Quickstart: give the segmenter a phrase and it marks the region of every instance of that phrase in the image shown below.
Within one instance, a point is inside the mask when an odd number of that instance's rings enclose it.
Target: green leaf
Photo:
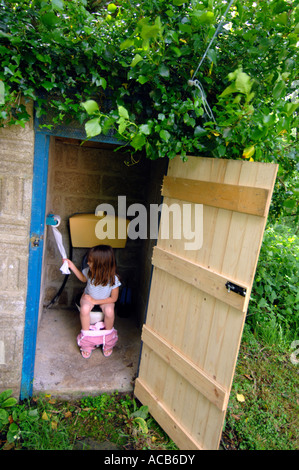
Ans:
[[[12,393],[12,389],[7,389],[9,390],[6,390],[2,392],[1,391],[0,398],[0,404],[1,406],[1,402],[5,401]]]
[[[279,24],[286,25],[288,21],[288,16],[286,12],[284,12],[280,14],[275,18],[277,23]]]
[[[288,103],[284,106],[284,110],[288,116],[291,116],[296,110],[299,105],[299,101],[296,102]]]
[[[0,409],[0,424],[4,424],[8,423],[8,419],[9,415],[7,411],[3,409]]]
[[[251,146],[246,148],[243,150],[243,157],[247,159],[249,159],[254,155],[255,151],[255,146]]]
[[[214,13],[211,11],[205,11],[195,10],[192,16],[193,23],[199,22],[197,23],[201,24],[213,24],[215,21]]]
[[[102,130],[100,123],[100,118],[95,118],[90,120],[85,123],[85,130],[88,138],[90,138],[100,134]]]
[[[126,119],[129,119],[129,115],[127,110],[122,106],[118,106],[118,112],[120,116]]]
[[[272,126],[275,122],[276,121],[276,117],[275,114],[271,114],[271,113],[267,115],[264,115],[263,118],[263,124],[268,127]]]
[[[190,126],[194,126],[195,124],[195,119],[191,117],[190,117],[188,113],[185,113],[183,117],[184,123]]]
[[[134,45],[134,40],[130,39],[127,39],[120,44],[120,49],[121,51],[130,47]]]
[[[107,81],[102,77],[100,77],[99,84],[100,87],[101,85],[104,90],[105,90],[107,86]]]
[[[19,431],[19,427],[14,423],[13,423],[9,426],[9,430],[7,434],[7,441],[9,442],[13,442],[17,439]]]
[[[28,412],[28,416],[33,419],[35,419],[39,417],[38,412],[38,410],[36,409],[32,410],[29,410]]]
[[[177,47],[175,46],[171,46],[171,49],[177,57],[180,57],[182,54],[181,50]]]
[[[169,77],[169,70],[167,66],[163,64],[159,67],[159,69],[158,70],[160,75],[163,77]]]
[[[149,26],[148,22],[148,18],[142,19],[144,20],[139,21],[139,25],[141,26],[141,34],[140,34],[142,38],[143,39],[147,41],[151,39],[156,39],[160,33],[161,35],[163,30],[160,17],[157,17],[154,24]]]
[[[146,422],[143,418],[139,417],[135,417],[137,418],[134,418],[134,422],[138,424],[139,425],[139,429],[144,433],[147,434],[148,432],[148,427]]]
[[[197,125],[194,131],[194,135],[195,137],[199,137],[204,135],[208,133],[207,132],[205,129],[198,125],[198,127]]]
[[[217,147],[217,153],[219,157],[223,157],[225,155],[226,151],[226,147],[223,145],[221,145]]]
[[[48,12],[41,16],[41,22],[46,26],[52,28],[50,27],[55,27],[59,20],[55,14],[56,13],[50,12]]]
[[[296,206],[296,200],[294,199],[287,199],[283,202],[283,206],[290,209],[294,209]]]
[[[9,427],[9,431],[12,431],[10,432],[14,433],[18,432],[19,428],[17,424],[15,423],[11,423]]]
[[[137,81],[141,84],[143,84],[149,81],[151,79],[148,77],[140,75],[137,79]]]
[[[281,80],[277,82],[273,90],[273,97],[276,99],[280,98],[286,87],[285,88],[285,84],[283,80]]]
[[[34,92],[34,89],[33,88],[29,88],[25,90],[24,91],[24,96],[26,96],[32,98],[34,100],[36,100],[36,96]],[[0,105],[1,103],[1,91],[0,93]]]
[[[220,97],[224,97],[228,95],[237,91],[236,88],[235,84],[232,84],[228,86],[220,95]]]
[[[2,31],[0,31],[0,37],[11,38],[11,35]]]
[[[168,17],[172,18],[174,15],[174,14],[173,10],[166,10],[165,13],[166,13]]]
[[[37,52],[36,57],[39,61],[44,62],[45,60],[43,55],[38,53]]]
[[[221,97],[223,97],[227,95],[232,93],[239,92],[244,94],[247,95],[250,93],[252,86],[252,81],[250,76],[242,71],[241,69],[238,69],[233,72],[232,72],[228,75],[228,79],[231,81],[236,80],[224,90],[220,96]]]
[[[131,142],[131,144],[134,148],[135,150],[139,150],[145,145],[146,141],[146,139],[144,135],[142,134],[137,134],[133,139]]]
[[[139,129],[142,134],[148,135],[151,133],[150,126],[148,124],[145,124],[141,125]]]
[[[82,103],[82,105],[89,115],[91,115],[95,113],[100,110],[99,109],[98,104],[93,100],[89,100],[87,101]]]
[[[102,131],[104,135],[107,135],[110,130],[113,126],[115,122],[116,121],[112,118],[109,117],[105,119],[104,123],[102,123]]]
[[[260,308],[264,308],[268,306],[268,305],[267,301],[263,298],[262,297],[258,303],[258,307]]]
[[[3,402],[1,403],[1,407],[4,408],[10,407],[14,406],[17,402],[17,400],[15,398],[11,397],[9,398],[8,398]]]
[[[168,142],[171,136],[171,135],[167,130],[163,129],[162,129],[159,134],[162,139],[167,142]]]
[[[121,135],[123,133],[127,126],[127,122],[128,122],[125,118],[121,117],[120,118],[118,121],[119,126],[118,127],[118,131]]]
[[[249,75],[245,73],[240,71],[237,76],[236,80],[235,85],[238,91],[239,91],[242,93],[247,94],[251,91],[252,83],[251,79]]]
[[[63,11],[64,7],[64,1],[62,0],[52,0],[52,5],[53,9],[55,9],[59,11]]]
[[[211,49],[210,49],[207,54],[207,56],[210,60],[212,62],[216,65],[217,65],[217,54],[215,50]]]
[[[136,54],[133,59],[130,65],[132,66],[130,67],[133,67],[139,63],[139,62],[143,60],[143,58],[138,54]]]
[[[130,414],[130,418],[137,417],[139,417],[145,420],[148,416],[148,414],[149,410],[147,405],[142,405],[141,407],[132,413]]]
[[[47,81],[43,82],[42,81],[42,86],[48,91],[52,90],[54,87],[55,86],[54,83]]]
[[[107,9],[110,13],[114,13],[117,9],[118,8],[114,3],[110,3],[109,5],[108,3]]]

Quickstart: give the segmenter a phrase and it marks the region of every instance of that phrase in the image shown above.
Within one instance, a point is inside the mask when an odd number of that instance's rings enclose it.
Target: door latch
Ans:
[[[43,235],[32,234],[31,238],[30,239],[31,247],[34,248],[39,246],[40,242],[40,240],[44,239],[43,238]]]
[[[240,295],[245,297],[246,295],[246,288],[244,288],[233,283],[228,281],[225,285],[228,291],[228,292],[232,291]]]

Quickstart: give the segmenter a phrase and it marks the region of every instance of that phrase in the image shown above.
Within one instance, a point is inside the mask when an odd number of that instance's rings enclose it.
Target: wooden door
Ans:
[[[142,331],[142,352],[138,377],[135,384],[134,394],[144,404],[148,405],[151,414],[181,450],[204,449],[213,450],[218,449],[242,334],[247,309],[277,171],[278,165],[253,162],[191,157],[184,164],[178,157],[171,161],[162,186],[163,204],[161,216],[159,238],[153,252],[153,272],[146,321]],[[186,251],[186,239],[176,237],[177,225],[170,233],[168,239],[161,236],[161,225],[169,213],[168,207],[175,203],[183,209],[183,204],[192,204],[193,213],[198,204],[202,205],[202,246]]]

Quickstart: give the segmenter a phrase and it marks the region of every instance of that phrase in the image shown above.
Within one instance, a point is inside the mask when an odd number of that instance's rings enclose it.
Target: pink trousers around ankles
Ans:
[[[103,345],[103,351],[113,349],[118,340],[117,330],[113,328],[110,330],[104,330],[104,322],[98,322],[95,324],[90,326],[90,330],[81,330],[80,334],[77,337],[77,343],[81,350],[91,352],[95,349],[101,345]]]

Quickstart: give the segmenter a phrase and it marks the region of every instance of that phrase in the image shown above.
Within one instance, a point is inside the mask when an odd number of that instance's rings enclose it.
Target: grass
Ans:
[[[8,423],[2,427],[2,434],[0,431],[0,449],[8,450],[15,449],[38,450],[67,450],[80,449],[92,444],[109,442],[115,445],[114,449],[131,450],[172,450],[177,448],[155,421],[149,414],[147,407],[137,403],[133,397],[116,392],[111,395],[105,393],[95,397],[88,396],[74,403],[59,400],[47,395],[33,398],[29,401],[11,407]]]
[[[298,420],[299,408],[298,385],[299,385],[298,364],[291,360],[291,351],[286,351],[274,344],[262,344],[250,331],[245,329],[241,346],[225,422],[222,443],[226,449],[255,450],[297,450],[299,446]]]
[[[50,396],[37,397],[22,403],[9,403],[13,406],[6,407],[7,422],[5,422],[0,396],[0,418],[2,417],[2,428],[0,423],[0,449],[57,450],[71,450],[87,446],[91,443],[112,443],[115,448],[127,450],[177,450],[176,446],[150,415],[146,406],[134,400],[133,396],[116,393],[109,395],[105,393],[95,397],[87,396],[73,403],[55,399]],[[297,450],[299,445],[298,432],[299,401],[298,396],[298,363],[291,359],[291,351],[285,351],[276,345],[263,343],[245,327],[221,441],[221,448],[227,450]]]

